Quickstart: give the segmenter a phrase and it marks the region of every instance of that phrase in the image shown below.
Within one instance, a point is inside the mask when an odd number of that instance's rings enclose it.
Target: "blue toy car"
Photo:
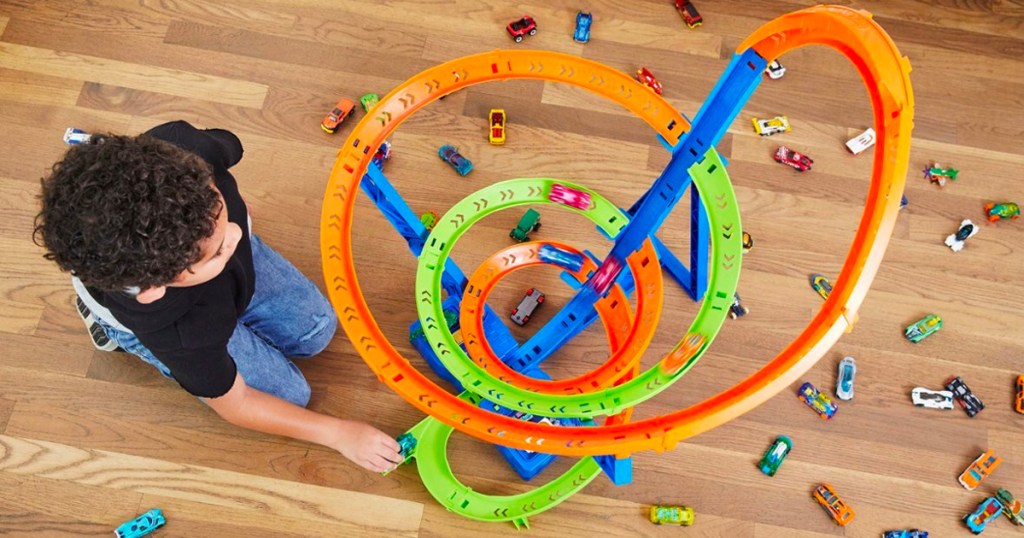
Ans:
[[[587,12],[578,11],[576,18],[576,26],[573,38],[577,43],[587,43],[590,39],[590,29],[592,21],[592,17],[591,13]]]
[[[573,253],[549,244],[545,244],[540,247],[538,253],[539,259],[545,262],[560,266],[570,271],[576,272],[582,268],[584,261],[583,255]]]
[[[965,516],[963,521],[970,531],[974,534],[981,534],[984,530],[987,524],[1001,515],[1003,509],[1002,505],[996,497],[989,497],[982,502],[974,512]]]
[[[833,417],[837,410],[837,406],[833,403],[829,397],[823,394],[809,382],[805,382],[800,388],[798,394],[798,398],[819,414],[820,418],[827,420]]]
[[[380,145],[370,161],[383,171],[385,161],[391,160],[392,152],[392,143],[386,140]]]
[[[913,529],[911,530],[899,530],[887,531],[883,534],[883,538],[928,538],[930,534],[926,531],[922,531]]]
[[[154,508],[132,520],[126,522],[119,526],[114,532],[117,538],[140,538],[150,533],[166,524],[166,520],[160,509]]]
[[[457,148],[449,144],[447,144],[440,147],[438,153],[440,158],[447,162],[462,176],[466,176],[473,168],[472,163],[458,152]]]

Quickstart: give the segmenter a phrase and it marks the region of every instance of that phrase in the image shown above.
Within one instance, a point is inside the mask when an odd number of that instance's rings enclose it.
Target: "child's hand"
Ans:
[[[365,423],[353,421],[338,420],[337,431],[333,434],[334,441],[327,445],[358,465],[375,472],[382,472],[394,470],[404,460],[399,453],[400,447],[395,439],[381,431]]]

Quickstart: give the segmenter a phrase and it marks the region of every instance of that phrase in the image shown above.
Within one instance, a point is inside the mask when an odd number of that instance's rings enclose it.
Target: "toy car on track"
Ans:
[[[504,109],[491,109],[489,112],[489,119],[490,125],[488,133],[489,142],[493,145],[504,145],[506,138],[506,121],[507,117]]]
[[[570,271],[576,272],[582,268],[584,261],[584,256],[560,248],[550,244],[543,244],[538,251],[538,258],[545,262],[560,266]]]
[[[954,397],[961,405],[969,417],[973,417],[985,408],[984,403],[973,393],[962,379],[958,376],[954,376],[947,381],[946,385],[946,389],[952,392]]]
[[[752,118],[752,122],[756,133],[763,137],[779,133],[791,132],[791,128],[787,116],[778,116],[766,119]]]
[[[993,472],[1002,462],[1001,458],[994,455],[993,451],[989,449],[976,458],[963,472],[957,479],[964,488],[972,491]]]
[[[465,176],[472,171],[473,167],[472,163],[461,154],[456,147],[447,144],[440,147],[438,153],[440,158],[451,165],[461,176]]]
[[[800,400],[817,413],[823,420],[827,420],[833,417],[838,409],[836,405],[832,402],[830,398],[822,393],[809,382],[805,382],[800,388],[797,395]]]
[[[942,187],[946,184],[947,179],[954,181],[956,180],[959,171],[953,168],[943,168],[937,163],[933,163],[930,165],[925,167],[924,172],[924,177],[933,183],[935,183]]]
[[[822,484],[817,487],[812,494],[814,498],[833,519],[839,526],[845,526],[851,522],[855,516],[854,512],[837,494],[830,484]]]
[[[945,245],[955,252],[958,252],[963,249],[965,240],[977,234],[979,230],[977,226],[969,219],[964,219],[955,233],[949,235],[945,240]]]
[[[576,18],[576,24],[573,36],[574,41],[581,43],[587,43],[590,39],[590,30],[592,22],[592,13],[586,12],[578,11]]]
[[[954,409],[953,394],[951,391],[935,391],[922,387],[916,387],[911,391],[912,401],[915,406],[935,409],[950,410]]]
[[[392,145],[390,141],[385,140],[380,145],[370,161],[383,171],[384,163],[392,158]]]
[[[526,324],[538,306],[544,302],[545,296],[541,291],[534,288],[529,288],[526,293],[516,308],[513,309],[510,315],[510,319],[518,325],[522,326]]]
[[[1003,508],[1003,514],[1015,524],[1019,526],[1024,526],[1024,516],[1021,515],[1024,508],[1021,501],[1015,499],[1011,492],[1003,488],[997,490],[996,496]]]
[[[764,72],[769,78],[775,80],[779,79],[783,77],[786,71],[785,67],[777,60],[772,60],[767,66]]]
[[[635,79],[659,95],[662,95],[662,85],[646,67],[642,67],[636,71]]]
[[[690,29],[694,29],[703,23],[702,17],[694,5],[688,0],[675,0],[675,7],[686,24]]]
[[[539,212],[531,208],[526,211],[517,224],[517,226],[510,231],[509,236],[518,242],[524,242],[529,240],[529,233],[536,231],[541,228],[540,216]]]
[[[1016,387],[1015,408],[1016,412],[1024,414],[1024,374],[1017,377],[1016,383]]]
[[[121,524],[114,532],[116,538],[140,538],[150,533],[166,524],[166,520],[160,509],[154,508],[139,516],[134,519]]]
[[[846,356],[839,362],[838,367],[837,380],[835,393],[837,397],[843,400],[851,400],[854,395],[854,382],[856,374],[856,363],[854,358],[850,356]]]
[[[532,36],[537,33],[537,26],[533,18],[525,14],[522,18],[513,21],[508,24],[506,29],[515,42],[518,43],[522,41],[524,36],[528,35]]]
[[[856,156],[875,144],[876,138],[876,134],[873,128],[869,128],[862,133],[846,142],[846,148]]]
[[[805,155],[792,150],[785,146],[780,146],[777,150],[773,157],[778,162],[791,167],[800,172],[806,171],[810,170],[813,163],[813,160]]]
[[[604,296],[614,283],[616,278],[620,273],[623,267],[622,261],[615,257],[609,256],[601,265],[589,279],[593,290],[600,296]]]
[[[812,274],[810,277],[810,286],[825,300],[827,300],[832,290],[832,285],[828,278],[820,274]]]
[[[1021,213],[1019,205],[1012,202],[1005,202],[1001,203],[990,203],[983,206],[989,221],[994,222],[1003,219],[1019,219]]]
[[[772,477],[776,474],[778,469],[792,448],[792,441],[786,436],[779,436],[764,454],[758,465],[760,470],[765,474]]]
[[[592,205],[592,198],[590,194],[585,192],[556,183],[552,185],[548,197],[550,201],[570,206],[583,211],[589,210]]]
[[[402,457],[407,459],[413,452],[417,444],[417,440],[412,434],[407,432],[399,436],[396,440],[400,447],[399,453]]]
[[[734,301],[730,307],[729,314],[730,318],[735,319],[742,317],[749,313],[749,309],[742,304],[741,299],[738,293],[734,293]]]
[[[436,225],[439,218],[437,212],[431,210],[425,212],[420,215],[420,221],[423,225],[428,231],[432,230]]]
[[[920,320],[910,325],[905,328],[905,337],[913,343],[917,343],[941,329],[943,322],[942,318],[934,314],[929,314]]]
[[[321,128],[328,133],[334,133],[342,122],[350,115],[354,108],[354,104],[350,99],[342,98],[328,114],[322,119]]]
[[[378,103],[379,99],[378,95],[374,93],[369,93],[362,96],[360,100],[361,105],[367,113]]]
[[[973,534],[981,534],[989,522],[999,517],[1002,511],[1002,505],[996,497],[989,497],[980,503],[977,509],[963,518],[963,522]]]
[[[694,511],[691,507],[679,506],[663,506],[655,505],[650,507],[650,521],[655,524],[660,525],[666,525],[689,526],[693,524],[695,517]]]
[[[674,373],[678,370],[694,357],[701,349],[706,341],[706,337],[702,334],[698,333],[687,333],[681,341],[661,362],[661,367],[663,371],[670,374]]]

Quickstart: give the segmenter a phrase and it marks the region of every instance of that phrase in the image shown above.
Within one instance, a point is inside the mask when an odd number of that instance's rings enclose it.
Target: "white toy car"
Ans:
[[[959,228],[955,233],[948,236],[945,240],[945,245],[949,246],[954,252],[959,252],[964,246],[964,242],[969,238],[976,234],[979,230],[977,226],[969,219],[964,219],[961,223]]]
[[[857,369],[855,359],[850,356],[845,356],[839,363],[838,367],[837,382],[835,392],[837,397],[843,400],[851,400],[854,395],[854,381]]]
[[[868,128],[866,131],[846,142],[846,145],[849,151],[855,155],[859,154],[875,144],[876,138],[876,134],[873,128]]]
[[[769,63],[764,72],[768,77],[774,80],[780,79],[785,73],[786,69],[777,60],[773,60],[773,61]]]
[[[752,118],[753,125],[756,133],[762,136],[769,136],[775,134],[788,132],[791,130],[790,125],[786,116],[778,116],[773,118],[767,119]]]
[[[912,401],[915,406],[937,409],[950,410],[954,409],[953,394],[951,391],[936,391],[921,387],[916,387],[911,391]]]

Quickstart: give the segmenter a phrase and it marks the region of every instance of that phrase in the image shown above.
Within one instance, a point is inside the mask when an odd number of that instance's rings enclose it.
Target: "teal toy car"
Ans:
[[[963,521],[970,531],[974,534],[981,534],[984,530],[988,523],[997,518],[1002,512],[1003,507],[997,497],[987,497],[978,507],[974,512],[965,516]]]
[[[361,97],[360,102],[365,112],[368,112],[378,103],[379,99],[378,95],[374,93],[369,93]]]
[[[140,538],[147,535],[166,524],[166,520],[160,509],[154,508],[139,516],[134,519],[121,524],[114,532],[116,538]]]
[[[417,442],[416,438],[409,432],[403,434],[396,439],[400,447],[399,453],[404,458],[408,459],[415,449]]]
[[[792,441],[786,436],[779,436],[773,443],[765,453],[759,463],[759,467],[762,472],[772,478],[792,448]]]
[[[905,337],[913,343],[918,343],[927,337],[941,329],[943,322],[942,318],[934,314],[929,314],[920,320],[906,327],[905,332]]]
[[[655,505],[650,507],[650,513],[649,517],[651,522],[658,525],[666,525],[689,526],[693,524],[695,517],[694,511],[691,507],[679,506],[663,506]]]

